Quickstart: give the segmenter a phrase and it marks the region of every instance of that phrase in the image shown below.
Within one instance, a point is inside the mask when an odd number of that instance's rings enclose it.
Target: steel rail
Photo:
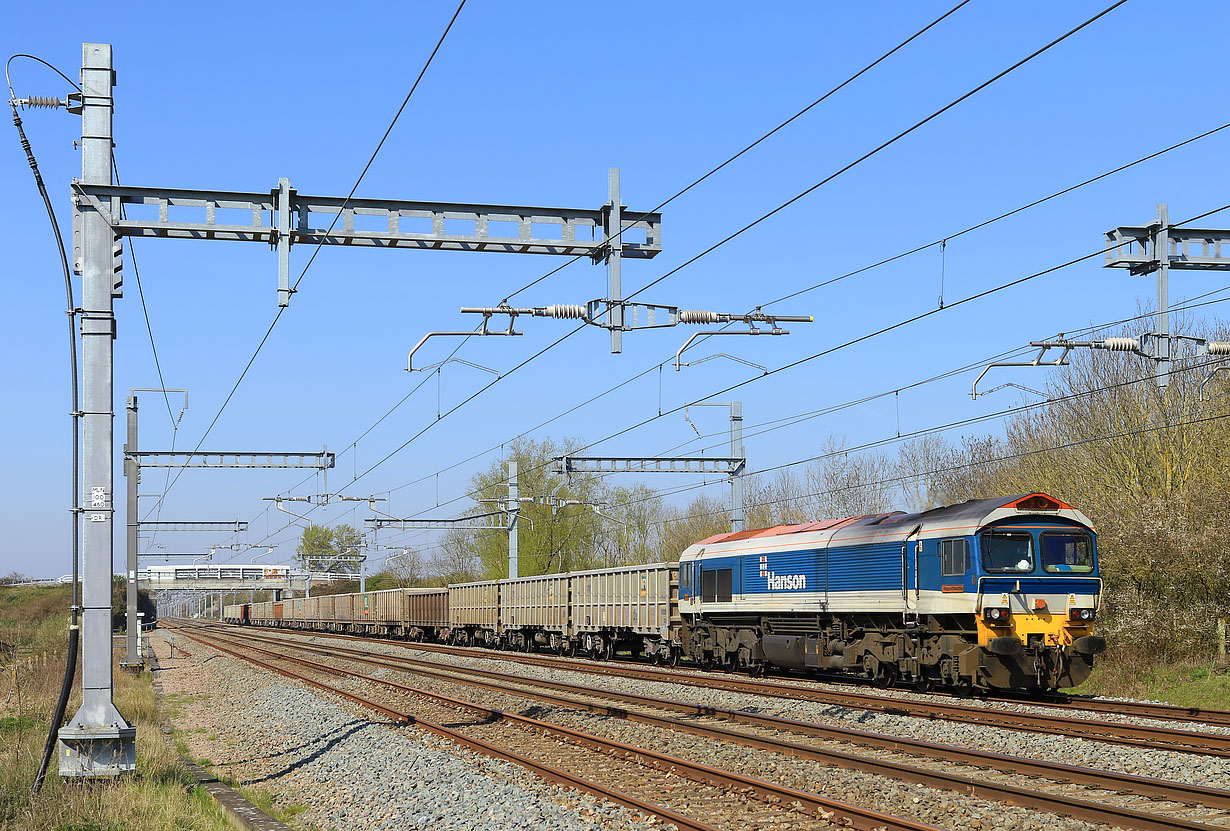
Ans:
[[[604,753],[658,769],[665,767],[687,778],[722,789],[754,797],[767,804],[791,809],[825,820],[837,815],[846,826],[864,831],[942,831],[934,826],[902,818],[703,764],[592,735],[563,726],[477,704],[386,679],[354,673],[254,646],[249,646],[254,650],[322,672],[391,688],[403,693],[426,697],[448,705],[469,710],[491,720],[504,720]],[[228,640],[213,632],[203,638],[199,633],[184,635],[218,649],[211,641]],[[229,654],[252,661],[247,654],[222,648]],[[688,819],[689,827],[710,827],[696,825],[696,821]],[[648,811],[667,818],[663,811]]]
[[[1119,701],[1069,694],[1038,695],[1001,693],[994,695],[975,694],[976,700],[1060,709],[1067,709],[1158,720],[1208,724],[1213,726],[1230,727],[1230,710],[1224,710],[1150,702]],[[864,687],[870,683],[862,679],[823,672],[814,679],[819,682]],[[319,632],[333,637],[363,640],[393,641],[399,643],[408,643],[393,638],[353,635],[331,632]],[[483,650],[485,647],[456,647],[440,644],[415,644],[415,648],[454,650]],[[616,662],[637,665],[643,663],[635,658],[623,659],[616,658]],[[311,631],[315,630],[281,629],[273,627],[253,626],[272,631]]]
[[[737,692],[745,694],[809,701],[891,715],[990,726],[1028,732],[1041,732],[1136,747],[1226,758],[1230,758],[1230,735],[1060,716],[983,708],[963,705],[850,692],[829,691],[787,682],[775,683],[664,669],[648,669],[620,662],[618,666],[584,662],[551,656],[534,655],[347,635],[338,633],[270,627],[254,627],[270,631],[303,633],[332,638],[393,643],[408,649],[449,654],[469,655],[487,660],[501,660],[596,675],[607,675]]]
[[[515,763],[530,770],[549,782],[563,785],[596,795],[651,816],[657,816],[682,828],[694,831],[719,831],[714,826],[687,817],[668,808],[648,802],[609,787],[465,735],[436,723],[391,708],[345,690],[328,685],[210,641],[185,632],[185,637],[278,674],[350,700],[388,716],[396,722],[418,726],[469,749],[491,757]],[[176,626],[177,630],[197,627]]]
[[[1198,804],[1211,809],[1230,810],[1230,791],[1010,756],[907,739],[894,738],[777,717],[606,690],[595,690],[577,685],[392,656],[371,657],[356,650],[323,647],[227,631],[223,638],[274,644],[334,658],[405,671],[448,682],[459,683],[649,725],[784,754],[1010,804],[1021,805],[1092,822],[1145,831],[1207,831],[1225,826],[1130,809],[1115,805],[992,782],[960,774],[922,769],[906,764],[827,749],[588,702],[557,695],[514,690],[489,680],[564,691],[691,714],[747,723],[789,732],[806,733],[831,739],[1017,774],[1112,791],[1125,791],[1185,807]],[[480,679],[459,678],[454,675],[481,675]],[[416,665],[411,670],[398,664]]]
[[[982,700],[1079,710],[1162,720],[1180,721],[1230,727],[1230,711],[1150,702],[1134,702],[1109,700],[1086,696],[1064,695],[1037,697],[1002,695],[978,696]]]

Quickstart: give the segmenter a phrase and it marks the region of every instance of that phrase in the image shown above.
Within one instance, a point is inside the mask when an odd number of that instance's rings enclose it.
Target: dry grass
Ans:
[[[1162,701],[1181,706],[1225,710],[1230,710],[1230,666],[1188,661],[1169,662],[1112,655],[1099,662],[1090,680],[1073,692],[1080,694],[1100,695]]]
[[[120,711],[137,726],[137,774],[110,781],[68,781],[57,777],[54,760],[44,788],[36,798],[28,794],[43,748],[52,709],[59,690],[65,656],[68,594],[60,588],[0,588],[0,765],[0,830],[52,829],[56,831],[115,831],[140,828],[155,831],[227,831],[231,826],[209,796],[198,789],[176,763],[176,753],[166,745],[157,726],[156,701],[148,673],[136,675],[117,669],[115,676],[115,700]],[[79,706],[80,696],[76,692],[68,705],[70,715]]]

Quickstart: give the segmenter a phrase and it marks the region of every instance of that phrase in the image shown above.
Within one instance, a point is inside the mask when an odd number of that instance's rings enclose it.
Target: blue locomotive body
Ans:
[[[1091,632],[1100,593],[1095,536],[1086,517],[1070,506],[1039,493],[1024,496],[979,500],[917,514],[894,513],[720,535],[691,546],[680,558],[679,610],[684,623],[680,638],[684,654],[700,662],[753,669],[765,665],[857,672],[886,683],[899,679],[961,686],[1045,689],[1079,684],[1086,679],[1104,642]]]

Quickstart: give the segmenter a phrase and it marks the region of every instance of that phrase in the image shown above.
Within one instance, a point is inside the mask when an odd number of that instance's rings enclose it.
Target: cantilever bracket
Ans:
[[[1006,362],[992,363],[985,367],[973,383],[971,390],[971,398],[975,399],[981,395],[986,395],[1003,388],[1004,384],[986,392],[980,393],[976,390],[978,384],[993,367],[1026,367],[1049,366],[1063,366],[1068,365],[1068,358],[1073,348],[1077,346],[1091,346],[1093,342],[1073,342],[1064,340],[1061,333],[1059,340],[1047,342],[1032,342],[1030,346],[1039,348],[1039,351],[1032,361],[1022,362]],[[1043,363],[1043,358],[1048,350],[1055,347],[1064,349],[1059,358],[1052,362]]]
[[[1221,372],[1230,371],[1230,365],[1220,365],[1211,370],[1200,383],[1198,390],[1198,396],[1201,401],[1205,400],[1204,390],[1207,384],[1212,380],[1214,376]]]
[[[717,353],[694,361],[682,363],[681,366],[688,367],[694,366],[711,360],[723,358],[760,370],[763,374],[767,375],[769,371],[767,367],[739,357],[726,353]]]
[[[304,515],[298,514],[284,507],[283,501],[307,502],[311,502],[312,497],[263,497],[262,501],[273,501],[277,510],[311,523],[310,519]]]
[[[524,334],[513,330],[514,317],[510,319],[508,330],[493,331],[487,330],[489,316],[485,316],[481,329],[468,331],[440,331],[427,333],[408,353],[406,371],[410,372],[417,371],[423,371],[436,368],[446,362],[441,362],[427,367],[423,367],[416,370],[412,364],[413,355],[423,346],[428,339],[438,336],[456,336],[460,337],[483,336],[519,336]],[[477,367],[481,369],[487,368]]]
[[[788,330],[776,328],[763,330],[753,327],[748,330],[735,331],[725,330],[707,330],[694,333],[689,338],[679,349],[676,353],[674,363],[676,371],[681,371],[682,365],[680,361],[682,354],[697,338],[708,335],[771,335],[776,336],[789,334]],[[753,366],[757,365],[742,361]],[[736,357],[731,359],[738,360]]]

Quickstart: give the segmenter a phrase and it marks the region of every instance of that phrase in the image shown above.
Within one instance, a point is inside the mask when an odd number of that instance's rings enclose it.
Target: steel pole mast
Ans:
[[[114,707],[111,632],[114,504],[113,495],[113,343],[115,335],[114,297],[121,293],[114,249],[116,238],[106,218],[94,210],[82,214],[81,252],[73,251],[83,276],[83,307],[81,321],[83,368],[83,479],[86,490],[82,553],[83,624],[82,629],[82,705],[58,734],[59,773],[71,777],[110,776],[135,769],[135,729]],[[112,184],[112,128],[114,76],[110,44],[84,43],[81,76],[82,98],[82,184],[108,186]]]
[[[743,478],[745,467],[745,462],[738,465],[735,471],[730,474],[731,488],[731,528],[732,532],[744,531]],[[730,454],[731,458],[746,459],[745,453],[742,442],[742,428],[743,424],[742,401],[732,401],[730,405],[730,435],[731,439]]]
[[[1168,299],[1168,280],[1170,263],[1169,254],[1169,234],[1168,205],[1160,202],[1157,206],[1157,222],[1158,228],[1154,242],[1154,253],[1158,261],[1158,267],[1156,279],[1157,299],[1156,327],[1158,336],[1154,342],[1155,356],[1157,363],[1157,384],[1161,387],[1167,386],[1171,369],[1171,350]]]
[[[622,254],[622,209],[620,191],[620,168],[610,168],[608,173],[609,203],[605,232],[607,237],[608,297],[608,321],[610,325],[611,353],[617,354],[622,352],[622,332],[624,324],[624,308],[622,302],[621,258]]]
[[[126,654],[122,665],[128,667],[139,667],[144,664],[138,648],[139,638],[136,623],[137,606],[138,536],[140,528],[138,502],[139,466],[133,457],[128,455],[128,451],[135,451],[138,446],[138,406],[136,394],[131,394],[127,401],[127,438],[123,468],[126,479],[126,587],[127,623]]]
[[[517,514],[519,507],[518,463],[511,459],[508,463],[508,509],[509,514],[508,535],[508,579],[518,578],[518,541]]]

